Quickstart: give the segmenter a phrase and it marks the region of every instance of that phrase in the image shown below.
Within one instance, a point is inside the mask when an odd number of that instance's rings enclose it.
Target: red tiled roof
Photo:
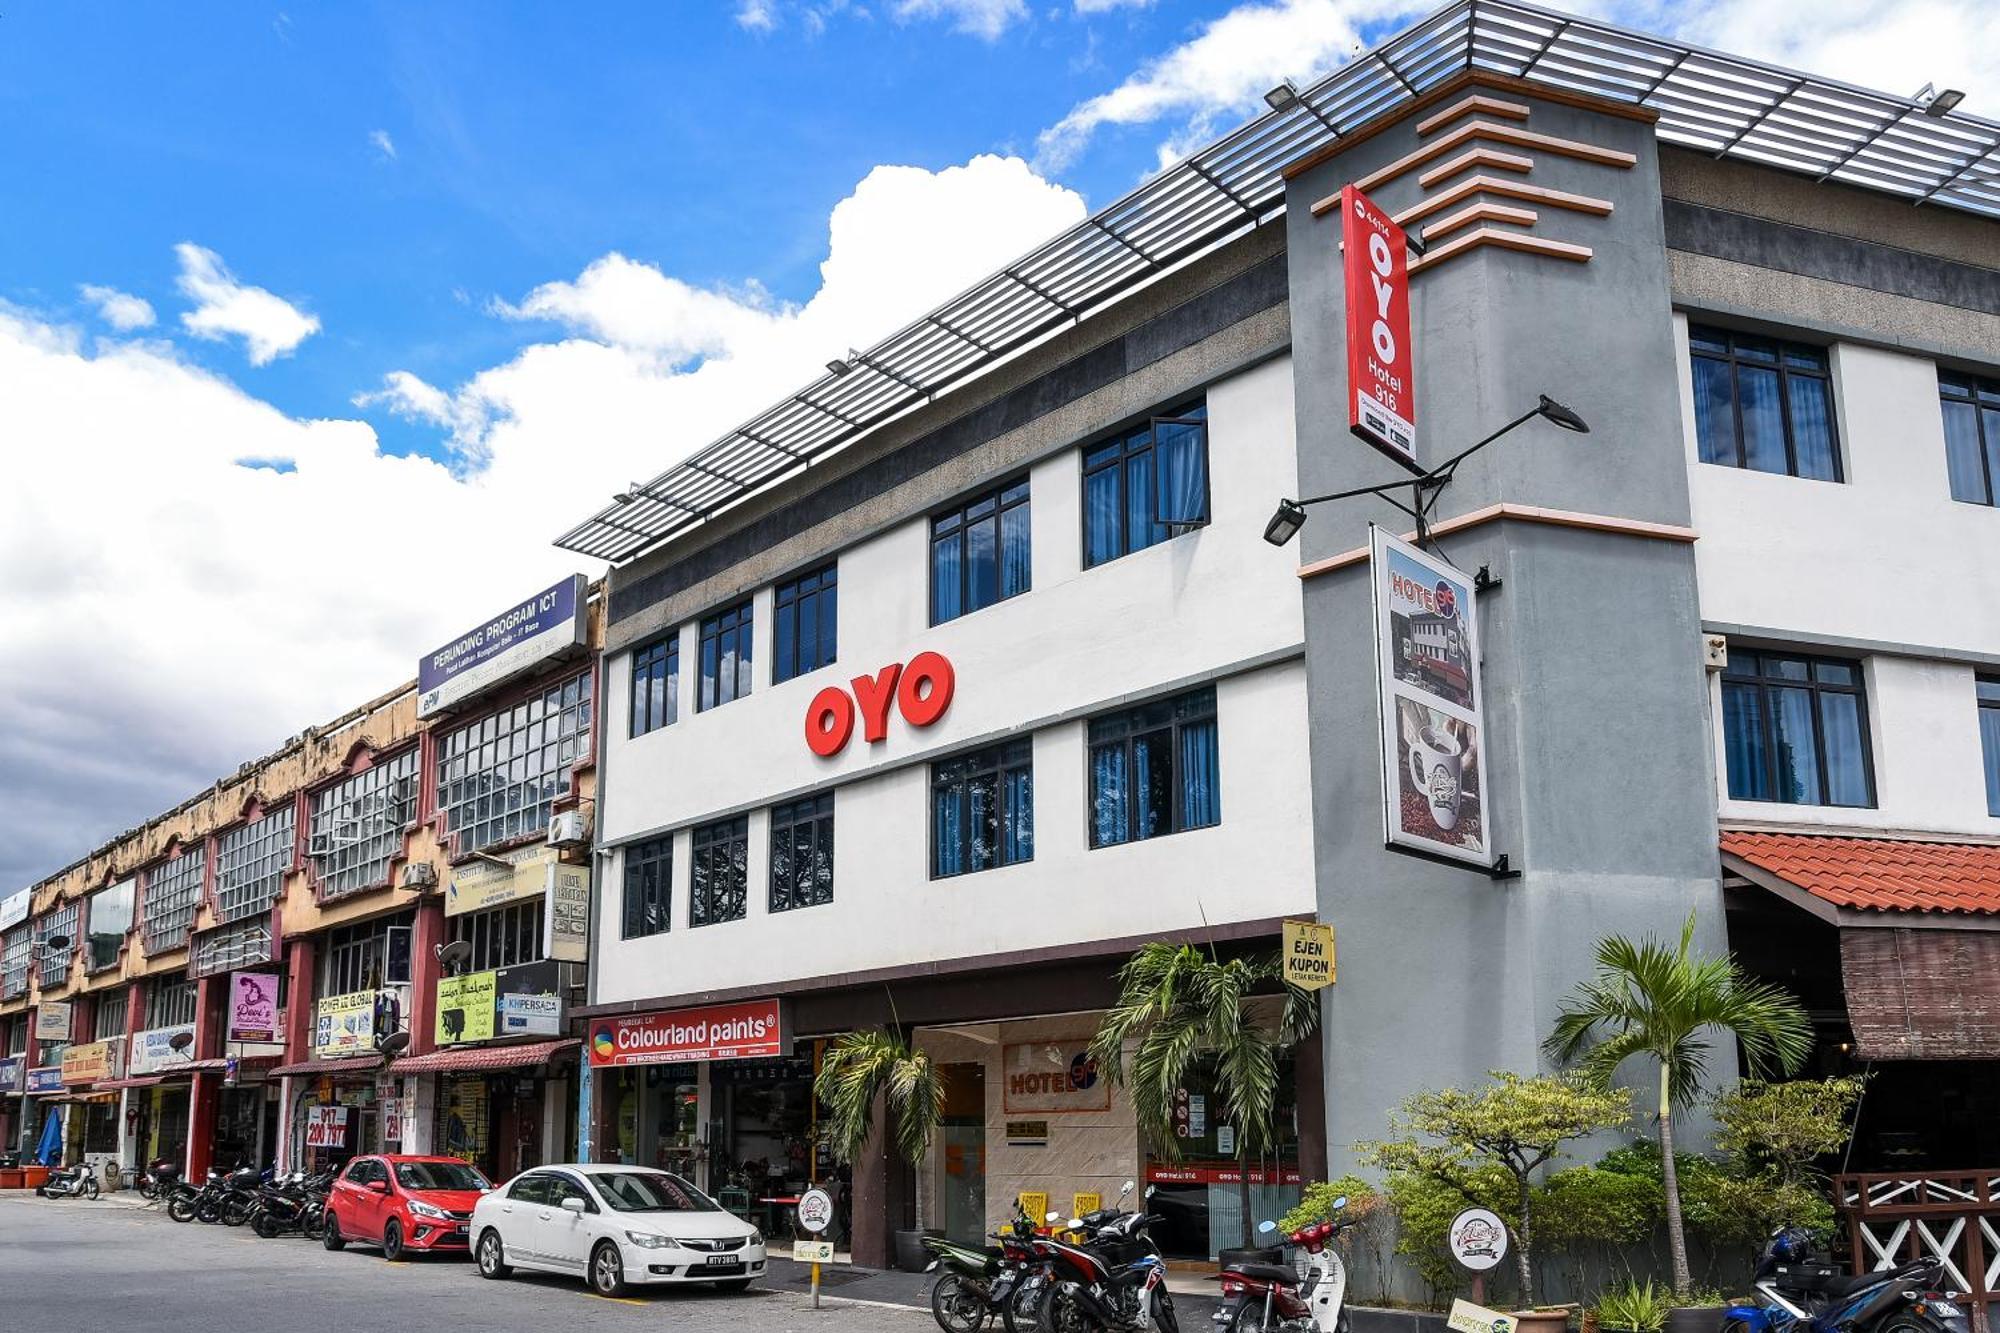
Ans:
[[[2000,845],[1780,833],[1724,831],[1720,850],[1836,906],[1848,909],[1981,914],[2000,913]]]
[[[458,1047],[425,1055],[400,1058],[393,1063],[392,1072],[399,1074],[417,1072],[450,1071],[480,1071],[519,1068],[543,1064],[558,1054],[579,1049],[580,1042],[574,1038],[496,1047]]]

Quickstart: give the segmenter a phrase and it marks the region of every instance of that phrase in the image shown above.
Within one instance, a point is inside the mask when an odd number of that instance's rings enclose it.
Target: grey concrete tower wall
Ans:
[[[1381,1133],[1389,1110],[1412,1090],[1480,1081],[1488,1069],[1545,1069],[1539,1046],[1563,997],[1589,970],[1593,943],[1606,932],[1675,932],[1692,908],[1704,947],[1725,948],[1694,564],[1686,542],[1509,520],[1484,523],[1439,539],[1444,554],[1469,573],[1487,565],[1503,586],[1480,596],[1492,845],[1525,874],[1509,882],[1385,850],[1368,571],[1364,561],[1304,581],[1319,913],[1338,927],[1339,983],[1326,993],[1323,1027],[1331,1170],[1350,1165],[1352,1143]],[[1580,437],[1534,420],[1464,465],[1436,508],[1440,520],[1502,503],[1684,527],[1689,515],[1654,136],[1646,121],[1506,90],[1487,94],[1531,108],[1520,129],[1635,155],[1624,170],[1525,145],[1479,144],[1534,159],[1527,175],[1475,167],[1423,190],[1417,176],[1476,145],[1464,144],[1372,191],[1392,214],[1481,171],[1613,204],[1608,218],[1538,204],[1531,234],[1592,249],[1583,264],[1491,246],[1472,248],[1412,277],[1420,460],[1434,464],[1550,394],[1585,416],[1594,432]],[[1289,185],[1288,225],[1301,488],[1310,495],[1391,479],[1399,466],[1348,434],[1338,209],[1314,219],[1309,205],[1477,118],[1471,114],[1419,137],[1418,122],[1480,88],[1454,92],[1303,172]],[[1301,539],[1305,564],[1364,545],[1370,520],[1404,533],[1410,523],[1389,506],[1366,500],[1315,509]]]

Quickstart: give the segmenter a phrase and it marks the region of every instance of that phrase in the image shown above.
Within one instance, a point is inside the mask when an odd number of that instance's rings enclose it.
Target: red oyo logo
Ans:
[[[830,685],[814,696],[805,714],[806,743],[817,756],[829,758],[839,753],[851,738],[858,712],[865,741],[872,744],[886,740],[889,710],[892,702],[909,727],[922,728],[939,721],[951,703],[955,682],[954,668],[942,654],[925,650],[905,664],[890,664],[871,676],[856,676],[851,682],[851,691]]]

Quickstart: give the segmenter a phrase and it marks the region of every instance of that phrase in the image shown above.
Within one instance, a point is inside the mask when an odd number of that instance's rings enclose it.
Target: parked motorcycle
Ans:
[[[1083,1231],[1088,1238],[1081,1243],[1050,1238],[1036,1241],[1036,1250],[1048,1257],[1052,1269],[1044,1310],[1053,1333],[1135,1333],[1156,1328],[1161,1333],[1180,1333],[1173,1302],[1167,1287],[1165,1263],[1147,1229],[1166,1219],[1151,1213],[1123,1213],[1113,1207],[1068,1220],[1070,1229]],[[1121,1202],[1134,1186],[1129,1180],[1120,1195]],[[1149,1200],[1154,1191],[1149,1185],[1143,1196]]]
[[[293,1172],[287,1176],[260,1185],[251,1210],[250,1225],[261,1238],[269,1239],[288,1232],[304,1234],[310,1239],[319,1239],[324,1229],[324,1201],[331,1176],[308,1176],[303,1172]]]
[[[1035,1223],[1021,1211],[1010,1227],[994,1235],[998,1247],[972,1247],[929,1236],[922,1242],[935,1256],[925,1272],[943,1270],[931,1288],[931,1306],[934,1318],[944,1333],[977,1333],[997,1312],[1009,1333],[1027,1333],[1035,1327],[1031,1307],[1027,1322],[1020,1322],[1013,1304],[1023,1273],[1041,1263],[1034,1248]]]
[[[138,1178],[137,1189],[142,1197],[151,1200],[164,1198],[168,1185],[179,1180],[180,1168],[171,1158],[158,1158],[151,1162]]]
[[[1760,1258],[1752,1281],[1765,1303],[1738,1303],[1724,1309],[1723,1333],[1970,1333],[1970,1312],[1961,1294],[1941,1288],[1944,1262],[1934,1256],[1911,1261],[1893,1268],[1855,1275],[1841,1273],[1831,1257],[1816,1250],[1812,1235],[1800,1228],[1784,1227],[1774,1233]]]
[[[166,1201],[166,1213],[173,1221],[184,1223],[196,1220],[205,1206],[212,1203],[220,1187],[220,1175],[211,1170],[204,1185],[198,1187],[180,1177],[178,1172],[160,1188]]]
[[[35,1189],[38,1196],[50,1198],[80,1198],[97,1199],[100,1194],[97,1172],[85,1162],[53,1169],[42,1184]]]
[[[1352,1223],[1339,1217],[1348,1202],[1344,1195],[1332,1203],[1330,1218],[1290,1233],[1286,1240],[1306,1253],[1307,1263],[1303,1278],[1297,1268],[1278,1263],[1249,1260],[1231,1263],[1211,1279],[1221,1282],[1225,1302],[1212,1318],[1219,1329],[1232,1333],[1347,1333],[1348,1317],[1345,1301],[1347,1272],[1333,1240]],[[1279,1228],[1268,1219],[1259,1225],[1260,1237],[1275,1241]]]

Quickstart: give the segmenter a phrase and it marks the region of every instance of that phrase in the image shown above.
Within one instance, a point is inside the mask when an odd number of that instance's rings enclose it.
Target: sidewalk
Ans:
[[[151,1206],[151,1201],[144,1198],[135,1190],[126,1190],[102,1193],[98,1200],[61,1198],[40,1200],[33,1189],[0,1189],[0,1200],[21,1199],[47,1203],[52,1205],[70,1204],[87,1208],[91,1207],[141,1209]]]
[[[936,1274],[871,1269],[845,1263],[822,1266],[821,1293],[830,1296],[928,1310],[930,1289]],[[1205,1281],[1198,1273],[1170,1273],[1168,1287],[1175,1297],[1176,1312],[1184,1333],[1202,1328],[1219,1303],[1217,1283]],[[810,1290],[810,1266],[772,1255],[767,1265],[767,1285],[784,1290]]]

